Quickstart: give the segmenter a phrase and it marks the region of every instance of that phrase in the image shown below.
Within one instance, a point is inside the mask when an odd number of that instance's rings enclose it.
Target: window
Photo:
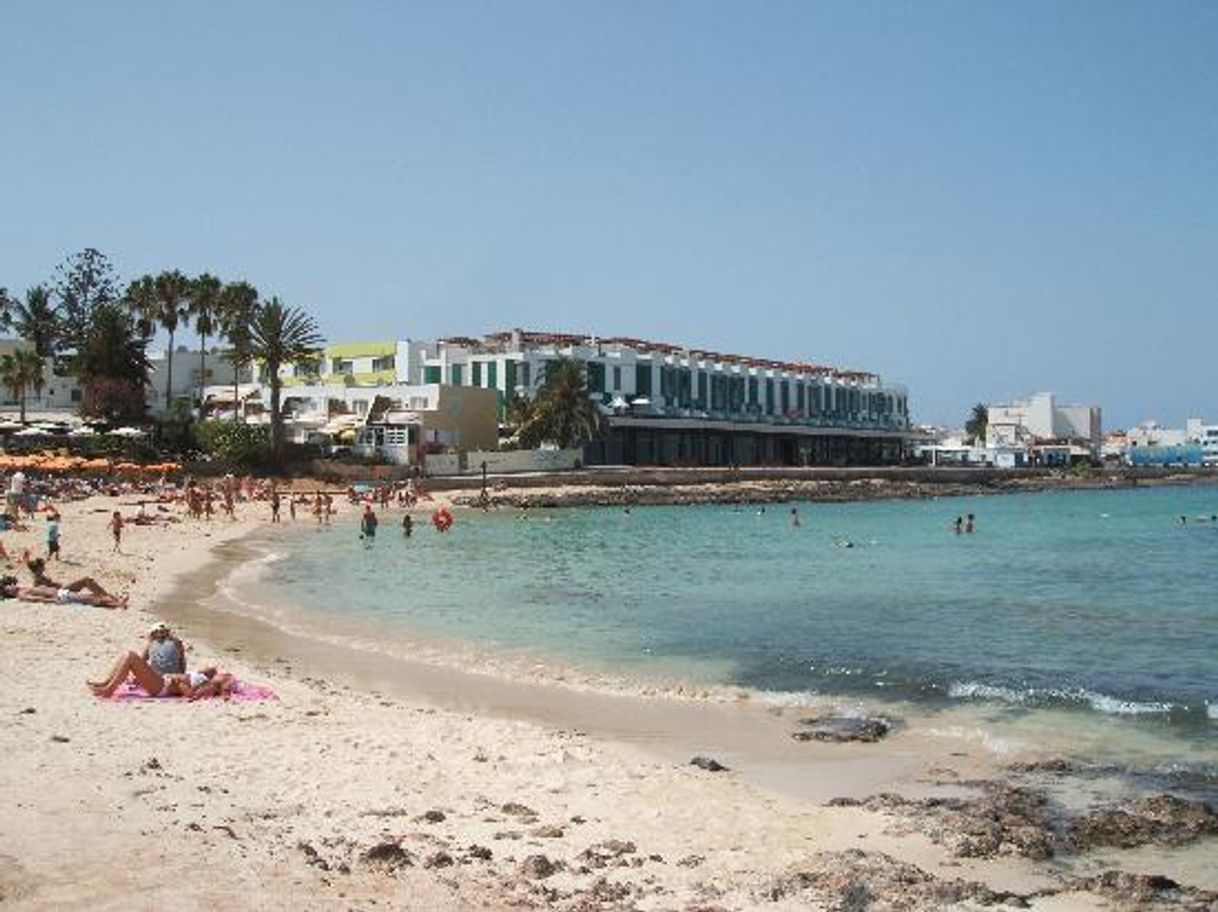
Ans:
[[[587,388],[590,393],[603,393],[605,390],[605,364],[598,362],[588,362],[586,366]]]
[[[621,366],[614,366],[612,373],[612,387],[613,391],[617,392],[621,390]]]
[[[372,359],[372,372],[395,370],[395,356],[391,355]]]
[[[771,378],[767,378],[765,383],[766,395],[766,414],[774,414],[775,406],[774,383]]]
[[[437,365],[429,365],[424,367],[423,375],[424,379],[424,383],[433,384],[438,384],[442,382],[441,367]]]
[[[333,358],[331,366],[332,373],[339,374],[351,374],[354,370],[354,365],[351,359]],[[305,372],[302,366],[302,373]]]
[[[504,361],[505,373],[505,390],[510,394],[514,393],[518,382],[517,375],[518,362],[514,360],[509,359]]]
[[[636,364],[636,393],[641,396],[650,396],[652,392],[652,367],[650,363],[644,364]]]
[[[455,364],[450,366],[450,381],[451,385],[458,386],[462,385],[462,365],[458,364]]]
[[[367,400],[361,400],[355,400],[353,403],[355,414],[361,416],[367,416],[369,404]]]
[[[471,362],[472,372],[472,376],[471,385],[477,387],[482,387],[482,362],[476,361]]]
[[[698,378],[697,385],[698,392],[695,404],[698,409],[706,409],[708,404],[707,384],[707,374],[700,370],[697,375]]]
[[[494,389],[498,389],[498,382],[497,371],[498,365],[496,361],[491,361],[487,363],[487,388]]]
[[[520,385],[527,388],[531,385],[531,366],[530,362],[522,361],[519,367]]]

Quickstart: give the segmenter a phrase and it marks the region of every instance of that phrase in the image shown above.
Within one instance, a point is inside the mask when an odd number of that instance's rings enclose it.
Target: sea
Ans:
[[[1103,727],[1110,743],[1154,740],[1162,757],[1178,751],[1218,766],[1218,486],[1044,492],[933,499],[615,508],[597,507],[459,514],[452,530],[441,534],[421,520],[406,537],[396,511],[386,511],[375,539],[362,538],[353,519],[319,529],[311,517],[255,544],[260,554],[231,585],[244,603],[279,623],[369,643],[405,643],[416,656],[557,677],[594,686],[752,697],[777,703],[815,698],[918,707],[931,714],[968,706],[994,720],[1042,718]],[[955,531],[971,513],[974,531]]]

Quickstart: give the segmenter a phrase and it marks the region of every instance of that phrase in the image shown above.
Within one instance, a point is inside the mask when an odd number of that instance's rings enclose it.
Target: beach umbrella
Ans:
[[[14,433],[13,436],[18,437],[34,437],[47,436],[47,432],[41,428],[35,427],[28,427]]]
[[[140,437],[144,436],[145,432],[135,427],[126,426],[115,429],[108,432],[109,435],[114,436],[130,438]]]

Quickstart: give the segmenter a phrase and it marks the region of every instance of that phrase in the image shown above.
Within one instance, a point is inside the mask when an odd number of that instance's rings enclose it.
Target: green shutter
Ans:
[[[441,367],[437,365],[424,366],[424,383],[431,384],[438,384],[442,382],[442,374]]]
[[[517,384],[517,362],[513,360],[505,360],[505,386],[508,394],[514,394]]]
[[[471,362],[472,370],[472,378],[471,385],[475,387],[482,387],[482,362],[476,361]]]
[[[455,364],[450,367],[451,385],[458,386],[462,385],[462,366],[459,364]]]
[[[498,389],[497,376],[498,363],[494,361],[487,362],[487,388]]]

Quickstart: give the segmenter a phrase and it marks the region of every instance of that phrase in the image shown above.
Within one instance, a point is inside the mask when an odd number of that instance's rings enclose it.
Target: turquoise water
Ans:
[[[1218,512],[1218,487],[1190,487],[835,504],[797,504],[803,526],[791,527],[788,504],[765,508],[689,507],[584,508],[462,516],[445,536],[419,522],[412,538],[402,537],[395,512],[385,514],[375,543],[361,543],[353,524],[317,531],[303,525],[264,577],[275,599],[316,614],[373,619],[416,635],[458,640],[484,648],[642,676],[678,677],[768,691],[861,695],[939,703],[982,700],[1019,711],[1047,705],[1122,716],[1207,739],[1218,731],[1218,524],[1197,521]],[[971,512],[978,518],[974,534],[953,534],[951,520]]]

